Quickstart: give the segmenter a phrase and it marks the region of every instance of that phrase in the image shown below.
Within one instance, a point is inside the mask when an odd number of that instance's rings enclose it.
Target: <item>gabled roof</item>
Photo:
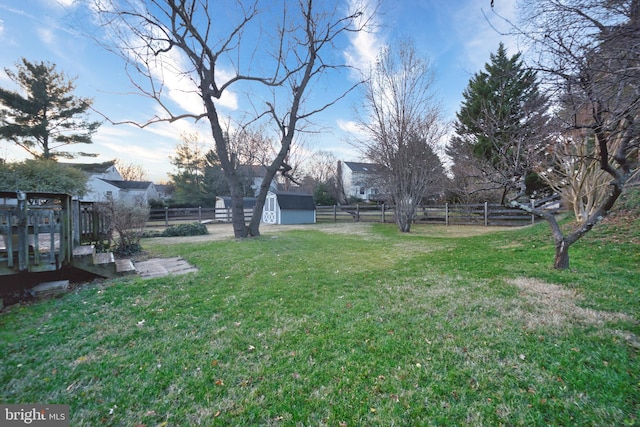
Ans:
[[[257,199],[254,197],[247,197],[243,198],[243,206],[245,209],[249,209],[254,207]],[[216,199],[218,199],[223,200],[225,208],[230,208],[231,206],[231,196],[217,196]]]
[[[351,162],[346,162],[345,160],[344,164],[348,167],[354,172],[367,173],[371,173],[375,172],[376,168],[380,168],[378,164],[369,163]]]
[[[100,163],[60,163],[60,164],[82,170],[84,172],[90,175],[97,175],[105,173],[107,169],[115,165],[115,160],[111,160],[113,161],[108,161]]]
[[[314,200],[312,195],[308,194],[298,193],[287,193],[277,192],[275,194],[277,198],[279,206],[281,210],[315,210],[316,208]]]
[[[153,183],[149,181],[132,181],[110,180],[102,179],[102,181],[106,182],[124,190],[147,190]]]

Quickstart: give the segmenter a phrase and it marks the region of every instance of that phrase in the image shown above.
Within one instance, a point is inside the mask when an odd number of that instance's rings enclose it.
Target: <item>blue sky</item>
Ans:
[[[516,42],[503,38],[493,30],[485,18],[485,14],[499,28],[501,21],[494,12],[511,19],[515,15],[516,0],[496,0],[495,10],[490,9],[489,0],[383,0],[376,18],[376,31],[347,40],[339,53],[354,65],[365,68],[367,61],[374,59],[380,47],[403,38],[412,38],[422,55],[429,59],[436,74],[435,90],[441,100],[446,118],[453,119],[470,77],[481,68],[502,40],[512,54],[516,51]],[[16,89],[5,73],[4,68],[14,69],[14,65],[23,57],[33,62],[46,61],[56,64],[56,68],[70,77],[76,77],[76,95],[94,98],[94,108],[113,119],[143,121],[157,111],[157,104],[135,93],[130,83],[121,60],[82,34],[72,17],[76,16],[72,0],[0,0],[0,87]],[[131,126],[102,124],[92,144],[78,149],[100,154],[96,159],[86,158],[77,161],[88,162],[117,159],[142,166],[150,179],[156,182],[164,181],[173,170],[169,160],[183,133],[198,132],[206,144],[211,144],[206,124],[184,120],[170,124],[157,124],[141,130]],[[352,139],[354,112],[362,95],[355,92],[314,119],[318,132],[303,138],[305,151],[330,150],[341,160],[360,161],[360,155],[347,141]],[[26,158],[27,153],[0,140],[0,158],[16,161]],[[244,108],[241,98],[234,92],[223,100],[222,111],[238,112]],[[343,74],[333,77],[341,81],[326,80],[317,90],[326,91],[349,78]]]

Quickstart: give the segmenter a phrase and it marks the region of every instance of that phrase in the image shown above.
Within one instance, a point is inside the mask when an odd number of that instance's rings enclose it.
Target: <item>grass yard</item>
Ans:
[[[129,278],[83,287],[63,297],[11,308],[0,316],[0,400],[4,403],[49,403],[70,404],[72,426],[185,426],[206,425],[322,426],[407,425],[622,426],[640,424],[640,330],[638,319],[640,304],[640,225],[637,218],[620,233],[616,226],[602,226],[571,248],[572,272],[552,270],[553,247],[546,224],[511,231],[416,225],[410,235],[400,235],[394,225],[358,224],[357,233],[350,233],[350,224],[290,231],[241,242],[230,240],[165,245],[151,239],[142,243],[153,255],[181,256],[200,268],[197,274],[149,280]]]

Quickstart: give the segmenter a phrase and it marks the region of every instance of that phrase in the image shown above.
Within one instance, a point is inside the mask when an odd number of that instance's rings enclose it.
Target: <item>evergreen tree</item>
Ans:
[[[170,157],[171,163],[176,167],[177,171],[175,174],[170,174],[171,179],[175,187],[174,199],[177,204],[184,205],[199,206],[203,205],[208,206],[215,202],[207,203],[208,193],[204,179],[205,168],[206,164],[206,155],[203,144],[199,140],[198,134],[185,135],[181,136],[183,142],[177,145],[175,155]]]
[[[491,54],[489,63],[485,64],[485,69],[473,76],[463,94],[464,99],[455,124],[456,144],[448,151],[456,162],[460,157],[455,154],[469,153],[477,168],[481,171],[488,183],[499,186],[502,190],[502,204],[510,192],[514,192],[514,197],[527,193],[526,182],[530,181],[535,156],[545,141],[548,121],[548,99],[540,92],[536,72],[527,69],[520,58],[520,53],[509,57],[502,42],[496,54]]]
[[[74,79],[67,79],[63,73],[56,72],[55,66],[44,62],[32,63],[23,58],[21,64],[17,64],[17,73],[5,68],[6,74],[21,88],[25,95],[12,91],[0,88],[0,105],[5,108],[0,120],[0,138],[8,140],[23,148],[35,158],[54,159],[59,157],[72,158],[79,156],[95,156],[95,154],[77,152],[59,151],[60,148],[75,144],[89,144],[100,123],[89,121],[83,118],[92,103],[92,99],[75,97],[72,93],[75,89]]]

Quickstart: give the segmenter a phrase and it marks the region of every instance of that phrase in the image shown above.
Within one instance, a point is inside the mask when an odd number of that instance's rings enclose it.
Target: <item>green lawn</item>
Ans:
[[[312,227],[240,242],[231,240],[161,246],[149,238],[142,245],[156,255],[182,256],[201,269],[197,274],[144,281],[132,278],[86,286],[60,298],[12,308],[0,315],[0,398],[3,403],[51,403],[70,404],[72,426],[159,426],[224,425],[330,426],[397,425],[542,425],[619,426],[640,424],[639,308],[640,248],[636,240],[612,237],[606,227],[576,244],[572,251],[572,272],[552,270],[553,246],[546,225],[475,235],[474,229],[417,225],[409,235],[400,235],[394,225],[372,224],[355,234],[347,234],[348,223],[328,233]]]

